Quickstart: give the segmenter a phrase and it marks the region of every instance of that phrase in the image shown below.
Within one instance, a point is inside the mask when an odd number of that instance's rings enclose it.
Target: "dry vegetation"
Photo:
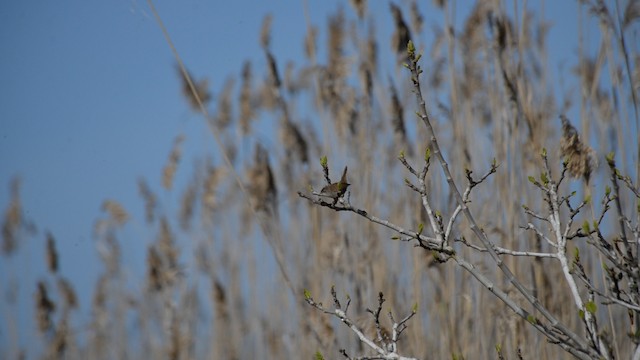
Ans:
[[[193,170],[183,167],[181,146],[187,139],[178,134],[162,173],[162,189],[153,189],[142,179],[138,184],[145,212],[142,220],[157,237],[147,250],[145,284],[131,288],[122,258],[121,230],[134,216],[115,200],[104,201],[105,217],[96,221],[94,237],[104,269],[94,289],[89,321],[71,321],[79,305],[72,286],[60,273],[54,234],[44,234],[49,273],[33,286],[39,342],[45,358],[296,359],[356,357],[393,358],[394,354],[424,359],[469,358],[631,358],[640,340],[638,189],[638,90],[640,86],[637,21],[640,1],[581,1],[587,20],[599,25],[601,37],[594,55],[580,43],[579,63],[572,68],[580,84],[571,94],[558,93],[549,69],[546,38],[549,25],[536,14],[522,9],[510,15],[499,1],[478,1],[461,28],[451,23],[449,1],[434,1],[433,7],[444,19],[442,27],[426,25],[416,1],[390,6],[389,14],[369,14],[365,1],[352,0],[350,9],[337,10],[322,29],[309,24],[303,45],[307,59],[303,64],[288,64],[271,51],[270,18],[266,17],[260,38],[266,69],[247,62],[239,70],[239,86],[230,80],[212,98],[206,81],[193,81],[177,58],[187,103],[202,114],[218,144],[218,157],[206,153]],[[18,186],[14,181],[2,228],[3,256],[14,256],[25,238],[40,237],[24,217]],[[348,165],[349,188],[341,199],[314,196]],[[155,191],[182,192],[179,215],[167,213]],[[373,18],[390,15],[395,25],[395,33],[375,38]],[[380,52],[394,52],[397,68],[379,68]],[[183,189],[174,188],[174,175],[192,171],[192,181]],[[3,349],[3,358],[15,358],[30,352],[25,349]],[[239,146],[250,147],[252,156],[241,158]],[[580,119],[567,119],[564,115],[572,110],[580,113]],[[433,31],[435,39],[427,43],[422,34]],[[327,44],[318,44],[318,34],[326,34]],[[277,134],[264,144],[264,134]]]

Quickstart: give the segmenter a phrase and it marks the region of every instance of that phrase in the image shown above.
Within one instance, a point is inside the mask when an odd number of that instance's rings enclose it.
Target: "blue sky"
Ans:
[[[143,214],[136,183],[139,177],[145,177],[155,190],[160,189],[160,175],[175,136],[180,133],[187,134],[192,152],[202,153],[215,146],[201,116],[192,112],[180,94],[180,83],[174,68],[175,60],[144,0],[83,1],[4,1],[0,6],[0,127],[0,206],[5,209],[9,200],[8,181],[17,174],[22,180],[21,195],[26,216],[37,225],[38,233],[25,244],[17,256],[0,260],[2,286],[11,278],[4,270],[13,269],[13,275],[26,284],[33,284],[43,271],[44,233],[49,230],[55,236],[61,257],[61,272],[81,291],[91,292],[95,276],[100,270],[92,237],[92,225],[101,214],[100,206],[106,198],[120,201],[135,214]],[[183,59],[196,78],[208,77],[215,95],[229,75],[238,76],[245,59],[253,62],[255,74],[262,74],[265,67],[264,56],[259,47],[259,33],[263,15],[273,14],[272,50],[282,65],[289,59],[302,63],[302,43],[306,25],[303,1],[212,1],[196,0],[174,1],[158,0],[156,5]],[[552,24],[550,40],[551,67],[576,63],[577,3],[564,1],[552,8],[547,6],[545,16]],[[342,3],[345,10],[352,12],[346,1],[307,1],[309,20],[323,30],[328,15]],[[370,12],[375,14],[380,40],[389,41],[392,27],[387,1],[369,3]],[[124,232],[133,238],[144,232],[141,218]],[[31,287],[27,286],[20,295],[28,306],[32,306]],[[429,22],[440,17],[440,13],[425,13],[426,31],[430,29]],[[463,18],[465,1],[458,1],[458,21]],[[0,348],[6,336],[4,330],[0,335]]]

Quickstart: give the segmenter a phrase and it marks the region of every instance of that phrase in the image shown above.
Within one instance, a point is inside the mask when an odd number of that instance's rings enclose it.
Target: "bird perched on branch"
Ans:
[[[321,191],[319,195],[321,196],[333,198],[333,205],[335,205],[339,199],[343,197],[347,189],[351,185],[347,181],[346,177],[347,171],[347,167],[345,167],[340,181],[338,182],[332,183],[324,187]]]

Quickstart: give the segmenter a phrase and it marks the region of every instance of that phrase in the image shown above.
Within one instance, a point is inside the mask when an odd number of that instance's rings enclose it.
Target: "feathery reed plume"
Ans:
[[[393,130],[396,140],[396,146],[399,147],[401,146],[406,148],[410,156],[410,152],[412,148],[408,143],[406,132],[404,117],[404,109],[402,104],[397,93],[395,86],[390,81],[391,103],[391,122]]]
[[[231,77],[225,81],[222,91],[218,97],[217,113],[215,117],[215,121],[214,125],[220,129],[226,129],[231,123],[233,118],[232,103],[232,98],[235,82]]]
[[[199,338],[195,325],[201,312],[200,310],[202,307],[200,303],[199,296],[198,287],[194,285],[189,287],[189,289],[185,291],[180,302],[180,306],[177,312],[180,329],[178,336],[181,358],[184,359],[190,359],[194,358],[195,348],[195,344]]]
[[[98,254],[100,255],[101,259],[104,264],[109,275],[114,275],[119,273],[121,261],[121,249],[112,225],[107,224],[103,226],[102,224],[104,233],[100,235],[98,250]]]
[[[181,342],[180,340],[181,336],[180,325],[178,315],[175,306],[170,306],[168,310],[169,314],[169,338],[166,345],[166,352],[169,360],[179,360],[181,352]]]
[[[203,275],[210,274],[213,268],[207,245],[202,242],[197,245],[196,250],[194,256],[194,260],[196,264],[196,268],[201,271]]]
[[[616,110],[608,93],[598,88],[595,92],[593,101],[598,112],[598,115],[601,120],[606,123],[610,123],[613,118],[614,118]],[[638,83],[639,88],[640,87],[640,83]]]
[[[212,282],[212,298],[216,308],[216,313],[225,323],[229,320],[230,316],[228,306],[226,291],[223,285],[219,281],[214,279]]]
[[[583,177],[588,185],[591,173],[597,165],[594,150],[583,142],[574,126],[569,121],[565,115],[561,115],[563,134],[560,143],[560,152],[570,174],[574,177]]]
[[[300,89],[299,85],[297,81],[300,77],[295,75],[295,66],[292,61],[288,61],[285,67],[284,80],[284,88],[289,95],[295,95]]]
[[[260,37],[260,44],[262,48],[266,50],[270,47],[271,37],[271,27],[273,18],[270,14],[263,16],[263,20],[261,28]]]
[[[359,71],[361,86],[364,91],[366,95],[366,101],[370,101],[372,97],[373,93],[373,80],[372,73],[369,66],[364,62],[362,62],[359,67]]]
[[[109,316],[107,307],[108,285],[108,278],[107,274],[102,274],[98,280],[93,294],[92,307],[92,329],[94,332],[93,347],[97,354],[102,353],[108,345],[107,341],[106,328],[108,324]]]
[[[209,164],[206,169],[206,173],[203,188],[202,202],[203,210],[203,216],[206,218],[211,218],[213,215],[213,211],[217,208],[218,204],[218,198],[216,192],[217,187],[222,179],[225,173],[224,169],[214,167],[213,165]]]
[[[367,101],[370,101],[373,95],[373,81],[374,75],[377,71],[377,43],[375,39],[375,32],[373,26],[370,26],[368,36],[363,51],[362,61],[359,68],[360,72],[360,76],[361,86],[367,96]]]
[[[215,330],[216,332],[220,331],[221,332],[229,331],[233,324],[230,307],[230,302],[227,290],[221,282],[214,278],[211,280],[211,297],[214,308],[216,329]],[[216,348],[220,349],[226,354],[229,359],[237,359],[237,350],[231,342],[223,340],[224,339],[218,336],[218,343],[215,344]]]
[[[471,15],[465,24],[462,39],[465,45],[466,53],[473,53],[481,46],[483,34],[477,32],[483,25],[488,13],[492,25],[495,30],[494,38],[495,44],[500,55],[504,54],[505,51],[510,43],[509,39],[512,35],[513,31],[512,25],[508,18],[491,13],[492,12],[486,13],[483,4],[478,3]]]
[[[198,102],[198,98],[204,106],[210,101],[212,96],[208,89],[209,85],[208,79],[204,79],[197,81],[189,74],[189,77],[192,79],[196,94],[192,91],[188,81],[184,74],[181,71],[180,67],[176,66],[178,72],[182,83],[182,94],[188,101],[193,111],[200,112],[200,106]]]
[[[127,212],[124,208],[119,202],[112,200],[105,200],[102,205],[102,210],[107,212],[110,218],[115,221],[116,224],[120,226],[125,224],[129,220],[129,216]]]
[[[632,22],[640,17],[640,1],[629,1],[625,9],[622,23],[623,29],[626,29]]]
[[[276,60],[274,56],[269,49],[270,43],[271,27],[272,19],[270,15],[264,17],[260,35],[261,45],[266,54],[269,72],[268,78],[266,83],[262,90],[261,103],[268,109],[274,109],[278,104],[278,90],[281,85],[281,79],[278,70]]]
[[[39,330],[43,333],[52,329],[53,325],[51,318],[52,313],[55,311],[55,303],[49,298],[47,289],[43,281],[38,281],[37,288],[35,296],[36,304],[36,317],[38,325]]]
[[[281,85],[281,79],[278,70],[276,60],[272,53],[269,51],[267,51],[266,54],[269,67],[269,82],[271,86],[271,90],[279,89]]]
[[[92,303],[94,314],[95,317],[99,312],[106,310],[107,296],[108,277],[104,274],[100,276],[97,282],[96,287],[93,298]]]
[[[143,178],[138,178],[138,189],[139,193],[143,200],[145,204],[145,218],[147,223],[153,222],[155,217],[155,211],[157,204],[157,200],[155,194],[154,195],[147,183]]]
[[[2,234],[3,238],[2,247],[4,255],[10,255],[16,250],[18,241],[18,232],[23,225],[22,208],[19,192],[20,186],[20,180],[16,177],[11,180],[10,186],[11,200],[9,205],[5,212],[2,227]]]
[[[411,32],[403,18],[401,10],[396,4],[390,3],[390,10],[392,14],[395,24],[395,31],[392,38],[391,44],[394,51],[400,56],[405,57],[407,53],[406,51],[408,42],[412,39]]]
[[[179,214],[179,219],[180,227],[185,231],[189,229],[191,220],[193,217],[198,191],[198,186],[197,179],[195,179],[190,182],[182,196]]]
[[[365,51],[365,57],[369,65],[369,69],[372,74],[377,74],[378,70],[378,44],[375,37],[376,36],[375,31],[375,26],[371,25],[368,31],[368,36]]]
[[[175,245],[174,236],[171,231],[170,225],[167,219],[163,217],[160,222],[160,230],[158,242],[158,248],[163,258],[167,263],[168,267],[170,271],[177,271],[178,265],[179,249]]]
[[[462,78],[465,80],[460,82],[461,92],[465,99],[470,99],[476,94],[481,94],[483,87],[483,79],[485,75],[485,70],[480,64],[479,56],[486,42],[486,36],[485,25],[490,13],[490,6],[482,2],[478,2],[465,22],[460,38],[463,66],[463,71]],[[507,21],[504,17],[496,16],[493,18],[497,34],[496,37],[496,44],[500,54],[504,51],[507,44]]]
[[[255,117],[254,102],[252,98],[252,78],[251,63],[247,61],[243,64],[242,73],[242,82],[239,101],[240,105],[240,115],[239,120],[242,132],[243,135],[247,135],[251,130],[250,126],[251,122]]]
[[[160,222],[160,230],[158,240],[156,244],[149,246],[147,254],[147,289],[154,291],[160,291],[168,286],[173,285],[178,278],[180,271],[178,262],[179,250],[175,245],[173,235],[170,228],[169,222],[163,217]]]
[[[255,164],[247,173],[247,178],[249,183],[248,188],[249,193],[252,198],[252,202],[255,209],[270,212],[276,210],[277,190],[274,176],[269,161],[267,151],[259,143],[255,150],[255,154],[254,158]]]
[[[328,55],[327,70],[334,76],[330,77],[334,80],[340,79],[342,75],[346,74],[346,65],[343,57],[345,37],[345,20],[343,12],[341,8],[336,15],[330,17],[329,20]]]
[[[593,89],[594,83],[598,80],[594,77],[599,73],[596,69],[596,59],[589,59],[585,57],[581,61],[579,65],[574,68],[574,73],[581,78],[582,82],[581,86],[586,89]]]
[[[422,31],[424,23],[424,18],[419,9],[418,6],[417,2],[414,0],[411,3],[410,8],[410,12],[411,20],[413,28],[414,31],[419,34],[423,32]]]
[[[162,260],[158,252],[154,246],[149,246],[147,254],[147,289],[154,291],[161,291],[166,283],[162,264]]]
[[[177,170],[178,164],[181,158],[182,152],[181,147],[182,143],[185,139],[185,136],[181,134],[174,139],[174,143],[165,167],[163,169],[162,184],[165,189],[170,190],[172,186],[174,177]]]
[[[63,316],[59,322],[52,340],[49,346],[49,355],[54,358],[65,359],[65,352],[68,346],[70,339],[68,320],[68,316]]]
[[[291,159],[295,155],[301,162],[306,163],[308,162],[308,148],[307,143],[296,125],[286,119],[283,119],[280,131],[280,136],[286,151],[287,159]]]
[[[280,77],[279,75],[275,58],[269,51],[266,51],[267,63],[268,63],[269,73],[267,79],[261,88],[259,102],[261,106],[269,110],[275,109],[278,105],[278,90],[281,84]]]
[[[58,270],[58,254],[55,247],[55,241],[53,236],[50,232],[46,232],[46,257],[48,269],[51,273],[56,273]]]
[[[229,159],[229,160],[232,164],[236,162],[236,158],[238,154],[237,143],[234,141],[229,141],[224,145],[224,149],[225,153]]]
[[[329,108],[333,116],[337,134],[340,139],[344,138],[344,127],[346,123],[343,115],[344,111],[340,112],[344,102],[342,98],[348,75],[349,65],[343,54],[344,50],[345,34],[345,20],[343,12],[341,8],[335,15],[329,17],[329,32],[327,46],[328,59],[326,67],[322,68],[319,75],[318,102],[318,106],[325,106]]]
[[[447,40],[447,36],[445,32],[440,29],[434,29],[434,44],[431,49],[429,54],[433,62],[429,71],[429,78],[428,83],[431,89],[440,89],[445,83],[446,70],[445,66],[447,65],[447,58],[441,53],[440,49]]]
[[[314,60],[316,56],[317,52],[317,32],[318,32],[317,28],[313,26],[309,26],[306,33],[304,41],[304,45],[305,55],[308,60]]]
[[[360,20],[364,19],[364,17],[366,13],[367,8],[367,4],[366,0],[350,0],[350,3],[355,10],[357,15]]]
[[[59,278],[57,284],[59,292],[64,300],[65,306],[70,309],[74,309],[78,307],[78,302],[77,297],[75,291],[73,287],[69,281],[63,278]]]

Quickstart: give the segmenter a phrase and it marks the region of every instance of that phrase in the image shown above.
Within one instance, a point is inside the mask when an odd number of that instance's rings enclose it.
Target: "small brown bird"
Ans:
[[[322,189],[319,195],[322,196],[333,198],[333,205],[335,205],[340,198],[343,197],[347,189],[351,185],[347,181],[346,177],[347,171],[347,167],[345,167],[340,181],[326,186]]]

